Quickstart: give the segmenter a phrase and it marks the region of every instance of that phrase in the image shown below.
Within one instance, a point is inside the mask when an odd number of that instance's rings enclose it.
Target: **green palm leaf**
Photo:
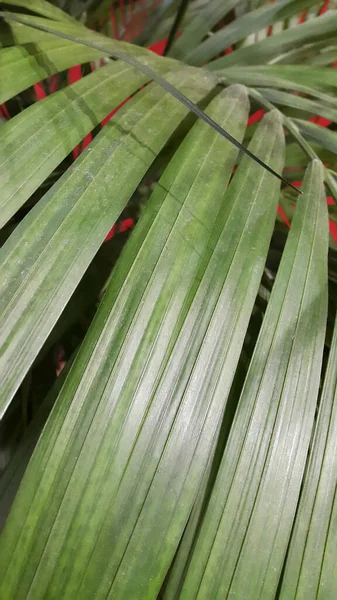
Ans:
[[[53,19],[57,21],[75,23],[75,21],[65,12],[52,5],[51,3],[44,0],[34,0],[30,3],[25,0],[3,0],[2,4],[13,6],[26,9],[29,7],[34,12],[40,15],[49,19]]]
[[[181,593],[181,598],[222,598],[231,594],[243,597],[275,597],[295,513],[315,413],[324,339],[327,302],[326,258],[328,245],[326,221],[327,214],[323,190],[322,169],[318,162],[309,168],[304,183],[304,194],[297,206],[297,210],[247,377],[214,488]]]
[[[0,273],[3,288],[1,321],[2,341],[1,370],[2,374],[1,407],[3,413],[84,272],[113,224],[125,206],[135,188],[165,143],[186,114],[186,109],[153,84],[136,96],[120,113],[115,122],[103,130],[80,160],[69,169],[27,216],[1,250],[2,259]],[[194,76],[188,78],[182,69],[173,80],[197,102],[215,86],[213,78],[203,77],[203,85],[196,84]],[[120,178],[122,164],[128,167]],[[45,316],[41,329],[41,315]],[[111,198],[105,193],[110,188]],[[169,116],[163,121],[162,113]],[[93,189],[96,203],[92,202]]]
[[[241,597],[246,599],[334,598],[336,585],[334,562],[335,525],[336,307],[336,71],[329,64],[335,54],[337,11],[331,3],[329,13],[320,16],[321,2],[312,0],[246,1],[198,0],[187,5],[179,38],[173,30],[180,2],[162,2],[153,12],[147,1],[148,24],[135,41],[171,37],[170,58],[159,57],[145,48],[109,38],[111,2],[92,2],[79,22],[45,0],[2,2],[16,13],[3,12],[0,33],[0,101],[13,117],[0,126],[1,231],[0,392],[0,465],[9,462],[0,479],[0,517],[5,523],[0,546],[0,597],[9,600],[44,599],[185,600]],[[119,34],[135,32],[131,1],[116,6]],[[34,103],[32,86],[43,80],[45,90],[50,89],[57,73],[59,90]],[[131,235],[102,244],[131,217],[136,223]],[[93,140],[75,161],[71,151],[91,132]],[[64,70],[82,64],[80,80],[70,85]],[[266,114],[259,124],[247,124],[248,116],[262,106]],[[304,119],[321,114],[332,122],[329,129]],[[286,183],[304,179],[301,196]],[[70,14],[79,14],[80,3],[68,1]],[[118,111],[103,128],[100,123],[117,107]],[[306,10],[307,19],[299,26],[297,12]]]
[[[302,26],[288,29],[258,42],[252,46],[242,47],[235,52],[235,57],[233,53],[215,60],[207,66],[211,70],[217,70],[236,64],[240,65],[249,64],[256,65],[271,61],[279,55],[291,50],[299,44],[306,44],[316,42],[333,35],[336,29],[337,23],[337,13],[325,15],[303,24]]]
[[[243,39],[250,34],[259,31],[265,27],[274,23],[278,20],[284,19],[296,14],[312,5],[316,4],[316,0],[303,0],[299,2],[298,0],[282,0],[276,3],[265,5],[244,15],[225,28],[219,30],[186,55],[184,58],[189,64],[198,65],[203,65],[227,48],[232,45]]]
[[[308,470],[291,540],[280,596],[282,600],[290,597],[303,598],[328,598],[333,597],[336,587],[336,574],[334,553],[336,501],[335,492],[335,484],[337,475],[336,448],[336,429],[337,425],[336,414],[337,404],[336,400],[337,388],[337,328],[335,324],[330,354],[321,400],[319,417],[317,422]]]
[[[159,509],[168,501],[167,510],[161,514],[168,524],[175,515],[177,533],[166,549],[166,569],[172,558],[188,514],[188,504],[192,502],[204,465],[200,460],[191,464],[187,453],[185,466],[176,458],[184,456],[184,448],[205,446],[202,454],[207,460],[210,450],[209,445],[216,434],[220,393],[223,398],[223,386],[218,382],[220,365],[225,359],[233,374],[259,281],[269,238],[259,234],[268,228],[271,235],[278,184],[273,179],[263,195],[263,179],[272,177],[251,162],[243,161],[231,185],[228,199],[217,219],[217,225],[209,240],[206,255],[207,230],[203,249],[200,225],[210,207],[210,199],[222,198],[225,182],[221,181],[217,194],[208,185],[208,196],[200,178],[192,174],[189,160],[197,167],[199,161],[183,145],[176,158],[178,165],[186,154],[189,158],[182,175],[191,177],[200,198],[202,214],[198,214],[198,198],[192,187],[186,199],[194,198],[193,209],[180,213],[164,246],[156,245],[150,253],[147,247],[148,235],[130,272],[132,276],[116,295],[123,278],[118,270],[107,291],[104,311],[98,314],[90,344],[100,355],[102,343],[108,350],[101,365],[93,356],[84,372],[87,360],[79,356],[78,367],[81,384],[77,392],[71,387],[59,405],[62,413],[75,392],[80,402],[78,409],[73,406],[63,425],[59,418],[53,429],[61,427],[56,445],[72,447],[69,468],[76,455],[84,488],[70,491],[71,481],[55,481],[56,468],[63,480],[65,471],[54,464],[44,471],[51,484],[48,499],[40,492],[29,510],[39,510],[40,502],[48,505],[44,533],[52,536],[51,501],[56,510],[63,510],[58,504],[64,484],[68,489],[79,517],[92,507],[92,527],[100,532],[103,518],[110,523],[97,547],[83,546],[73,571],[77,577],[67,576],[59,589],[60,580],[45,571],[45,563],[40,564],[45,576],[31,593],[40,594],[43,589],[55,590],[48,593],[71,597],[76,592],[81,570],[87,565],[87,578],[79,594],[91,596],[94,590],[104,597],[113,581],[117,590],[123,585],[125,565],[118,566],[127,547],[139,548],[138,558],[134,566],[137,574],[129,580],[127,595],[135,598],[132,581],[139,587],[144,564],[144,549],[148,548],[149,568],[157,556],[160,560],[153,586],[158,591],[163,578],[164,556],[141,535],[149,529],[141,523],[155,510],[154,501]],[[267,129],[276,140],[266,151],[276,167],[280,165],[283,155],[279,122],[269,118],[256,134],[251,147],[260,154]],[[172,181],[169,194],[158,214],[164,216],[164,223],[156,219],[153,226],[162,231],[170,213],[172,201],[179,210]],[[26,539],[32,549],[37,544],[36,553],[30,552],[32,573],[36,570],[44,538],[36,539],[32,530]],[[194,489],[182,489],[184,512],[180,515],[180,503],[171,504],[186,476],[194,472]],[[106,574],[97,590],[96,567],[102,552],[111,554]],[[68,544],[77,533],[74,522],[66,540],[62,532],[54,531],[62,554],[66,558]],[[108,478],[85,484],[95,460],[97,473],[110,471]],[[244,273],[240,282],[236,282],[236,270],[249,261],[251,265],[250,285]],[[211,156],[205,144],[202,149],[211,165],[217,155],[222,162],[226,156],[215,147]],[[67,422],[74,410],[79,412],[78,422],[73,424],[73,436],[69,438]],[[158,522],[158,545],[163,548],[166,533],[165,522]],[[122,519],[125,525],[113,552],[110,544],[117,534],[116,525]],[[204,125],[198,124],[187,139],[186,144],[196,135],[205,137]],[[159,199],[171,179],[170,170],[159,183]],[[199,388],[200,410],[193,414],[194,390]],[[213,347],[215,331],[218,338],[212,371],[209,351]],[[21,597],[30,581],[22,579],[15,594]],[[140,490],[133,475],[136,469],[143,473]],[[172,498],[168,486],[177,477],[177,488]],[[146,496],[153,509],[140,511]],[[21,542],[17,548],[22,558],[27,556]],[[253,192],[249,203],[243,201],[249,188]],[[101,504],[96,495],[97,486],[102,487]],[[107,427],[103,441],[100,431],[104,421]],[[107,458],[116,452],[115,460],[108,467]],[[265,211],[266,195],[274,200]],[[191,246],[193,238],[199,241],[194,253]],[[213,289],[213,297],[204,302],[209,289]],[[12,549],[15,538],[12,532],[8,541]],[[210,406],[209,393],[213,388],[215,396]],[[86,399],[80,389],[89,385]],[[172,296],[180,280],[181,291]],[[64,505],[70,516],[68,495]],[[119,326],[123,321],[125,329],[124,337]],[[117,392],[120,400],[110,404]],[[186,419],[191,421],[189,429],[183,425]],[[11,577],[8,572],[4,580],[9,584]],[[83,461],[77,456],[81,445]],[[186,249],[184,254],[182,242],[186,237]],[[115,303],[109,315],[109,309],[112,299]],[[179,472],[171,473],[179,464]],[[152,200],[158,202],[158,192]],[[205,380],[206,364],[209,374]],[[64,569],[63,559],[58,565]],[[44,448],[44,457],[50,453]]]
[[[1,130],[1,136],[4,141],[1,148],[1,159],[0,176],[4,184],[0,206],[2,226],[8,221],[79,142],[108,114],[111,107],[116,107],[127,97],[138,90],[141,85],[147,82],[146,77],[118,63],[112,63],[96,71],[72,85],[51,95],[42,102],[33,105],[3,126]],[[9,164],[13,165],[9,171]]]

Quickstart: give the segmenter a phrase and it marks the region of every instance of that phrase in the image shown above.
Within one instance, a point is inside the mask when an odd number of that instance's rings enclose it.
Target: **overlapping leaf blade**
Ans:
[[[308,112],[310,114],[316,114],[332,120],[336,123],[337,117],[337,109],[335,99],[332,97],[330,105],[322,101],[313,100],[279,90],[259,88],[257,86],[256,90],[260,92],[262,96],[274,104],[286,106]]]
[[[53,19],[57,20],[61,22],[69,22],[78,25],[78,24],[69,14],[48,2],[44,0],[33,0],[33,2],[30,0],[3,0],[2,3],[3,4],[17,7],[27,9],[49,19]]]
[[[283,85],[301,85],[308,89],[312,88],[330,91],[333,91],[337,86],[337,73],[335,68],[319,68],[309,67],[305,65],[282,65],[274,64],[272,65],[261,65],[235,66],[217,70],[219,76],[224,75],[230,82],[236,72],[239,78],[244,83],[248,85],[268,86],[272,87],[276,86],[282,88]]]
[[[166,245],[170,241],[169,248],[176,258],[185,239],[185,256],[192,253],[192,260],[186,259],[195,268],[200,260],[199,253],[207,242],[210,233],[201,221],[211,222],[211,206],[213,206],[213,220],[216,216],[234,163],[236,153],[230,146],[226,148],[222,139],[217,137],[214,149],[212,143],[216,134],[203,126],[187,145],[187,166],[181,175],[176,173],[176,167],[182,163],[179,155],[171,165],[171,169],[163,180],[135,233],[122,263],[114,279],[114,287],[111,291],[110,298],[119,297],[119,303],[114,312],[122,311],[121,321],[115,315],[110,318],[110,325],[105,332],[111,339],[110,356],[102,357],[101,370],[106,360],[106,369],[110,368],[112,359],[111,352],[118,355],[118,348],[115,344],[121,345],[119,330],[120,323],[125,322],[126,332],[132,322],[140,299],[147,289],[152,272]],[[241,93],[241,124],[235,126],[234,132],[242,137],[247,113],[247,99],[244,93],[234,91],[233,95],[229,92],[218,106],[218,113],[227,103],[229,124],[234,110],[238,108],[238,102]],[[214,181],[207,189],[202,183],[205,172],[209,174],[209,168],[214,168]],[[146,242],[146,237],[151,224],[154,229],[156,243],[152,245],[152,237]],[[202,140],[210,142],[210,147],[199,147],[192,142]],[[141,254],[130,275],[128,270],[141,249]],[[215,166],[208,160],[206,167],[203,163],[208,157],[209,150]],[[87,355],[89,359],[97,341],[94,340]],[[163,277],[157,268],[157,287]],[[171,234],[177,218],[178,222],[173,240]],[[196,206],[193,191],[198,194],[199,201]],[[150,317],[152,301],[147,309]],[[85,361],[80,367],[82,371],[86,366]],[[191,236],[196,227],[195,240]],[[95,371],[95,360],[90,363]],[[167,202],[163,205],[165,196],[169,196]],[[213,190],[217,188],[217,195],[213,196]],[[170,257],[166,251],[166,264]],[[139,272],[139,262],[144,268]],[[193,252],[190,244],[196,244]],[[184,260],[180,268],[187,266]],[[105,386],[102,380],[101,394]],[[99,394],[99,388],[95,388],[95,394]],[[202,178],[198,173],[203,168]],[[108,315],[103,315],[103,324]],[[171,194],[167,193],[167,187],[171,189]],[[172,257],[166,268],[170,268]],[[219,163],[226,169],[220,170]],[[190,185],[194,186],[190,195]],[[179,185],[185,184],[182,190]],[[175,195],[175,187],[179,195]],[[141,246],[145,238],[145,246]],[[138,327],[142,326],[141,320]]]
[[[327,302],[327,212],[323,187],[323,171],[320,162],[314,160],[307,173],[304,185],[304,195],[298,200],[296,213],[254,354],[249,369],[229,438],[203,523],[201,527],[181,595],[181,599],[204,598],[219,599],[228,596],[274,599],[277,589],[298,500],[314,418],[318,391],[326,322]]]
[[[207,69],[212,70],[217,70],[234,65],[253,65],[264,64],[267,62],[299,45],[320,40],[333,35],[337,30],[337,12],[324,15],[300,25],[294,28],[288,29],[249,46],[241,48],[232,53],[217,59],[207,65]]]
[[[9,463],[3,472],[0,477],[0,531],[2,531],[14,499],[24,474],[25,470],[43,429],[45,424],[70,368],[73,358],[71,358],[67,363],[56,380],[55,383],[37,411],[16,448]]]
[[[106,57],[106,52],[49,34],[14,21],[7,19],[6,23],[10,29],[7,42],[8,47],[0,50],[0,75],[2,83],[0,94],[0,101],[2,102],[33,84],[51,75],[75,65]],[[22,15],[16,15],[33,24],[46,26],[58,32],[64,32],[89,42],[104,44],[111,52],[118,50],[130,56],[136,55],[138,60],[153,68],[159,73],[164,73],[175,67],[179,69],[179,63],[170,59],[160,59],[154,54],[143,48],[136,48],[129,44],[112,40],[80,26],[80,24],[59,24],[55,21]],[[6,40],[6,33],[2,38],[3,44]]]
[[[71,23],[62,23],[48,19],[22,14],[6,12],[0,12],[9,30],[7,34],[5,30],[1,40],[5,46],[12,46],[14,42],[19,45],[27,45],[28,52],[32,51],[32,54],[39,53],[39,44],[53,40],[57,42],[60,48],[66,47],[75,51],[81,48],[86,51],[85,58],[77,62],[83,62],[95,59],[106,55],[106,52],[85,46],[81,47],[78,42],[72,40],[62,39],[58,39],[51,34],[38,28],[38,26],[45,27],[57,32],[62,36],[63,34],[99,45],[104,45],[111,52],[118,51],[130,56],[135,56],[141,63],[144,59],[144,64],[155,67],[156,65],[160,69],[163,62],[163,58],[156,55],[145,48],[139,47],[125,42],[114,40],[83,26],[78,22],[74,21]],[[48,60],[43,60],[43,56],[38,56],[38,60],[48,69]],[[171,59],[166,58],[167,64],[175,64],[178,62]],[[63,51],[62,51],[61,57],[64,61]],[[18,18],[20,22],[12,19]],[[58,47],[53,44],[51,48]],[[31,27],[35,24],[37,28]],[[33,44],[32,49],[30,44]]]
[[[267,4],[250,12],[235,20],[227,26],[220,29],[187,54],[183,59],[190,64],[201,66],[222,52],[233,44],[243,39],[248,35],[259,31],[268,25],[271,25],[279,19],[289,18],[289,16],[299,13],[307,8],[311,5],[317,4],[317,0],[282,0],[272,4]]]
[[[189,98],[167,80],[147,65],[145,61],[141,61],[127,53],[121,53],[118,49],[110,50],[108,45],[104,46],[96,42],[101,38],[96,41],[86,39],[82,36],[80,31],[78,36],[76,31],[70,34],[47,26],[44,24],[25,19],[12,13],[4,13],[0,11],[0,16],[2,16],[11,22],[17,22],[22,25],[46,32],[61,38],[92,48],[106,52],[109,56],[127,63],[144,73],[158,84],[197,116],[206,122],[219,133],[234,144],[238,148],[279,179],[287,183],[282,176],[270,167],[247,149],[209,117]]]
[[[79,64],[105,57],[104,53],[84,46],[76,45],[71,42],[54,38],[38,40],[33,45],[31,41],[25,46],[25,42],[12,46],[7,47],[0,50],[0,74],[2,83],[0,93],[0,100],[3,102],[26,89],[30,86],[58,72]]]
[[[214,447],[224,405],[232,380],[257,290],[272,230],[278,193],[278,182],[249,159],[243,160],[225,196],[226,201],[217,217],[217,225],[210,238],[202,223],[209,222],[210,199],[223,194],[224,188],[207,175],[191,181],[191,167],[201,169],[200,161],[191,165],[188,145],[179,151],[161,181],[111,281],[104,302],[63,390],[59,401],[31,464],[10,519],[4,541],[4,569],[8,567],[3,590],[20,598],[29,590],[35,596],[47,591],[49,597],[73,598],[77,591],[82,598],[101,597],[155,598],[181,535],[202,475]],[[283,162],[282,132],[277,114],[266,117],[252,143],[252,148],[279,169]],[[68,555],[83,526],[86,531],[85,539],[70,567]],[[181,164],[183,155],[188,164],[180,171],[191,182],[185,188],[179,180],[175,188],[176,164]],[[198,123],[191,135],[205,135],[204,124]],[[178,190],[187,199],[180,208],[175,205]],[[224,149],[209,161],[224,161]],[[224,362],[227,366],[225,378],[218,380]],[[267,149],[264,142],[266,134],[272,143]],[[223,146],[226,142],[218,137],[214,142]],[[160,210],[153,221],[153,208]],[[208,239],[208,249],[202,259],[203,251]],[[168,185],[170,192],[162,205]]]
[[[323,128],[314,123],[306,121],[299,119],[294,120],[302,134],[310,140],[316,142],[323,148],[325,148],[336,154],[337,152],[337,134],[336,132],[326,128]]]
[[[146,76],[120,63],[114,62],[91,74],[72,85],[60,90],[22,112],[3,126],[0,131],[0,176],[2,183],[2,196],[0,202],[0,226],[3,226],[81,140],[112,110],[147,81]]]
[[[191,23],[185,28],[180,38],[176,41],[171,50],[170,55],[179,59],[185,59],[186,54],[197,44],[201,42],[202,40],[214,26],[240,2],[240,0],[228,0],[224,3],[223,0],[212,0],[214,1],[201,7],[200,14],[195,16]]]
[[[334,96],[314,87],[317,83],[314,76],[312,81],[309,86],[289,78],[276,76],[273,76],[270,71],[265,73],[257,71],[253,68],[247,67],[232,67],[230,68],[221,70],[217,74],[222,82],[229,83],[241,83],[244,85],[254,86],[257,90],[261,85],[264,88],[272,88],[271,91],[275,91],[274,88],[282,90],[290,90],[293,92],[298,92],[321,100],[328,105],[334,106],[336,103]],[[318,85],[321,80],[318,77]],[[327,69],[328,72],[332,69]],[[329,77],[329,72],[326,76]]]
[[[324,46],[320,49],[324,51],[315,53],[309,53],[305,58],[305,64],[312,65],[315,67],[320,67],[318,66],[324,67],[332,64],[336,62],[337,54],[337,49],[334,44],[335,40],[331,40],[329,45],[331,49],[329,50],[324,50]]]
[[[189,564],[188,554],[193,546],[191,542],[203,502],[221,419],[241,348],[270,236],[277,194],[270,190],[257,191],[259,184],[277,188],[277,183],[245,160],[226,193],[224,205],[218,214],[221,184],[225,190],[236,152],[224,140],[210,143],[216,134],[198,124],[165,173],[115,273],[97,319],[87,338],[79,358],[69,377],[50,422],[41,440],[21,490],[5,535],[4,565],[10,564],[10,554],[16,543],[12,563],[3,584],[3,594],[20,598],[32,597],[65,598],[71,599],[77,595],[89,600],[94,596],[133,600],[156,598],[164,577],[173,558],[189,514],[196,520],[189,530],[191,536],[184,553],[176,555],[183,561],[179,576]],[[62,203],[57,187],[25,220],[8,242],[3,256],[5,260],[17,261],[10,273],[9,286],[6,281],[7,307],[12,310],[12,297],[14,289],[14,311],[6,323],[9,332],[14,323],[13,352],[9,362],[9,372],[14,368],[12,395],[18,384],[14,381],[18,374],[20,381],[68,299],[107,231],[121,210],[143,173],[140,163],[144,160],[148,166],[170,134],[160,122],[162,139],[159,144],[157,137],[152,159],[138,145],[119,157],[120,169],[128,168],[117,190],[122,198],[117,207],[109,207],[103,200],[104,193],[103,186],[99,195],[104,214],[90,210],[88,195],[85,203],[77,198],[72,229],[63,228],[62,220],[71,218],[73,207],[67,212],[65,188]],[[228,514],[232,510],[229,520],[239,537],[245,529],[244,540],[235,570],[231,571],[229,595],[240,593],[247,597],[253,592],[274,600],[284,554],[294,516],[294,511],[303,469],[305,450],[313,417],[313,407],[319,379],[320,354],[323,342],[324,285],[325,275],[324,256],[326,239],[324,227],[325,211],[313,197],[309,199],[317,208],[317,214],[311,213],[321,244],[317,241],[309,222],[309,211],[300,204],[307,225],[308,243],[313,240],[311,252],[305,244],[304,235],[299,235],[299,244],[308,258],[307,275],[312,277],[311,295],[314,304],[321,302],[322,310],[307,309],[317,333],[316,357],[312,377],[315,381],[311,388],[308,408],[293,404],[297,424],[300,420],[299,414],[305,415],[302,427],[301,448],[292,468],[299,471],[293,477],[289,493],[291,499],[285,499],[285,520],[276,522],[282,510],[278,495],[275,500],[277,516],[267,517],[268,527],[265,535],[264,504],[262,493],[267,488],[268,480],[274,494],[278,488],[283,493],[290,479],[284,463],[285,483],[275,479],[275,491],[267,476],[261,479],[261,497],[257,495],[256,510],[244,525],[238,524],[235,498],[241,500],[243,486],[250,482],[250,471],[242,479],[242,489],[239,480],[226,509]],[[26,45],[8,48],[0,51],[0,71],[8,78],[1,90],[5,93],[5,99],[47,76],[69,66],[104,56],[102,52],[32,30],[24,26],[10,24],[17,40]],[[336,75],[332,69],[326,69],[326,78],[320,69],[307,70],[289,65],[241,67],[242,73],[235,77],[235,67],[219,71],[219,77],[229,75],[226,83],[239,82],[275,89],[267,91],[265,96],[277,103],[293,106],[293,96],[275,90],[295,90],[320,100],[319,106],[311,100],[299,98],[301,109],[334,118],[334,99],[323,92],[334,89]],[[47,166],[37,147],[35,154],[39,168],[38,176],[31,188],[24,167],[25,158],[34,158],[21,155],[23,162],[16,165],[17,179],[12,190],[17,203],[7,215],[7,219],[51,171],[62,158],[101,117],[108,106],[106,97],[101,96],[102,103],[92,104],[94,114],[76,114],[74,122],[69,124],[64,147],[51,154]],[[288,595],[300,581],[295,597],[304,598],[312,581],[317,585],[320,564],[314,564],[313,550],[317,549],[316,535],[300,536],[298,523],[308,523],[308,509],[314,493],[314,484],[308,479],[306,485],[308,503],[302,507],[296,522],[297,531],[293,549],[294,564],[288,561],[286,575],[281,593]],[[318,554],[321,559],[325,541],[328,545],[322,562],[324,566],[317,596],[324,600],[327,593],[334,597],[333,549],[335,544],[335,511],[332,501],[334,479],[324,486],[323,476],[320,482],[320,499],[329,497],[324,509],[323,503],[315,504],[312,512],[314,529],[320,533],[317,537],[320,547]],[[18,123],[22,128],[21,141],[28,141],[34,122],[29,123],[29,116],[34,113],[37,125],[58,106],[66,111],[81,104],[87,93],[94,100],[95,89],[85,91],[87,82],[78,82],[76,91],[83,89],[83,97],[72,102],[57,103],[63,93],[54,100],[49,98],[7,125],[7,134],[13,128],[13,144],[17,139]],[[210,566],[196,594],[185,586],[181,598],[215,598],[224,594],[221,581],[217,589],[217,579],[226,550],[220,543],[220,549],[214,560],[214,546],[211,553]],[[288,321],[280,319],[284,326],[284,350],[303,333],[302,344],[311,357],[304,357],[304,364],[312,359],[315,334],[302,322],[302,304],[298,309],[298,291],[293,284],[287,298],[290,315],[294,308],[300,313],[299,321],[301,329],[289,334]],[[239,137],[243,131],[246,110],[242,92],[231,87],[222,108],[228,111],[224,120],[224,126]],[[236,58],[244,64],[246,60],[258,64],[273,57],[280,61],[298,60],[299,56],[284,55],[281,59],[274,43],[267,40],[238,51]],[[302,40],[312,42],[312,52],[318,52],[325,42],[315,41],[321,39],[317,29],[313,25],[293,35],[286,31],[278,41],[283,44],[282,52],[297,46]],[[189,51],[193,56],[194,32],[201,39],[209,27],[208,19],[202,19],[188,26],[187,33],[176,45],[177,55],[185,57]],[[298,128],[306,138],[315,140],[325,148],[335,151],[335,133],[304,122],[297,121]],[[122,52],[129,52],[159,72],[164,73],[181,68],[178,62],[148,57],[145,50],[125,47]],[[321,472],[318,465],[323,451],[317,440],[319,435],[320,445],[326,439],[329,407],[322,417],[316,435],[315,483]],[[64,29],[72,34],[99,43],[98,36],[70,20]],[[262,155],[256,145],[255,150],[266,159],[271,140],[281,139],[278,124],[268,125]],[[209,18],[218,20],[236,0],[228,4],[216,0],[210,3]],[[62,240],[67,240],[65,254],[71,246],[70,272],[54,274],[62,260]],[[116,65],[107,68],[126,74],[124,85],[133,92],[137,76],[133,70]],[[37,266],[45,271],[37,289],[43,301],[40,309],[34,297],[34,285],[28,280],[37,276]],[[230,539],[230,553],[224,569],[226,577],[230,570],[230,562],[237,551],[237,539],[230,538],[225,522],[225,539]],[[35,10],[45,17],[54,18],[47,3],[37,0]],[[261,543],[260,533],[267,541],[260,562],[254,561],[256,554],[251,550]],[[230,124],[228,120],[234,99],[238,100],[239,120]],[[15,372],[20,356],[21,347],[30,350],[29,360]],[[234,436],[245,438],[246,433],[253,436],[252,428],[232,431],[231,445],[235,447]],[[126,136],[129,132],[129,111],[125,109],[117,122],[127,129]],[[73,248],[77,239],[85,246],[87,239],[90,246],[89,253],[86,247],[83,256]],[[98,230],[90,229],[80,209],[84,207],[88,220],[99,221]],[[28,243],[27,250],[19,251],[21,243],[27,243],[28,235],[39,236],[41,229],[43,237]],[[294,357],[297,362],[292,372],[295,381],[302,366],[299,353]],[[273,150],[272,163],[281,168],[281,146],[278,153]],[[234,451],[227,458],[227,477],[236,459]],[[42,153],[54,148],[53,139],[49,143],[42,137]],[[323,23],[323,35],[332,35],[332,29],[326,19]],[[331,433],[328,444],[330,460],[334,455],[334,441]],[[175,113],[170,132],[174,129],[184,115]],[[141,143],[146,142],[152,149],[152,135],[146,136],[143,129]],[[24,0],[9,3],[31,9],[30,3]],[[298,564],[302,550],[306,561],[300,573]],[[213,84],[203,82],[204,89],[200,97],[204,97]],[[91,188],[95,197],[100,174],[97,169],[95,184]],[[322,58],[319,54],[317,61],[333,60],[333,51]],[[56,212],[46,205],[56,199],[59,204]],[[179,583],[171,588],[172,595],[164,595],[165,600],[174,597]],[[289,441],[289,430],[280,427],[281,435]],[[171,106],[160,104],[166,119]],[[322,505],[324,513],[324,533],[319,518]],[[233,56],[224,59],[227,65],[236,63]],[[204,250],[214,220],[218,221]],[[296,159],[296,153],[288,153],[288,163]],[[38,256],[41,251],[45,253],[46,267]],[[307,145],[311,156],[317,151],[317,147]],[[260,366],[254,357],[253,366],[255,375]],[[309,305],[307,288],[303,303],[305,308]],[[331,517],[330,530],[326,530],[329,508]],[[305,2],[286,2],[291,8]],[[121,90],[116,90],[114,97],[118,104]],[[66,288],[61,295],[60,290],[65,275]],[[267,313],[266,321],[272,331],[273,324]],[[249,2],[247,8],[256,8],[259,3]],[[302,170],[291,175],[291,180],[302,174]],[[186,77],[193,77],[192,71],[185,69]],[[94,78],[100,87],[100,75],[96,73]],[[53,123],[61,124],[61,112]],[[75,228],[75,217],[80,220],[80,228]],[[23,320],[20,314],[22,305],[26,311]],[[219,172],[219,165],[226,162],[224,171]],[[327,156],[324,151],[318,154],[324,161]],[[91,167],[80,175],[85,179]],[[23,185],[23,197],[16,193]],[[265,7],[268,11],[276,9],[276,5]],[[73,168],[69,174],[71,179],[77,171]],[[261,471],[253,474],[259,482]],[[131,111],[136,110],[134,99],[131,104]],[[143,125],[153,129],[150,120]],[[158,133],[159,119],[153,126]],[[137,176],[133,171],[133,165],[137,163]],[[270,383],[275,372],[270,368]],[[128,151],[132,145],[129,139],[126,144]],[[321,180],[318,165],[316,179]],[[43,338],[33,339],[35,332]],[[38,221],[35,228],[32,221],[36,217]],[[49,21],[50,27],[55,28],[55,22]],[[101,37],[101,43],[107,44],[106,38]],[[195,86],[200,81],[195,73]],[[46,317],[48,322],[46,330],[43,324]],[[225,221],[227,225],[221,235],[221,230]],[[219,152],[220,147],[225,149],[225,155]],[[116,169],[114,177],[119,178],[120,174]],[[78,539],[85,540],[78,548]],[[298,280],[303,282],[299,268]],[[255,127],[249,129],[249,139]],[[117,49],[112,40],[111,50]],[[259,567],[266,575],[257,573]],[[12,43],[9,35],[5,43]],[[131,123],[131,137],[135,133]],[[224,117],[218,113],[218,122]],[[74,557],[74,547],[79,551]],[[139,82],[145,81],[138,74]],[[330,473],[334,472],[329,461]],[[23,290],[23,305],[20,297]],[[197,544],[196,557],[200,550]],[[246,58],[239,52],[246,52]],[[256,216],[261,222],[256,224]],[[247,571],[253,575],[246,577]],[[75,89],[72,85],[67,91]]]
[[[336,533],[336,512],[337,508],[336,497],[337,471],[337,321],[336,321],[327,370],[320,405],[318,420],[311,452],[311,456],[305,479],[304,484],[285,567],[280,594],[280,600],[296,599],[319,600],[334,598],[337,585],[337,577],[335,561]]]
[[[223,412],[233,379],[263,265],[274,215],[277,184],[270,188],[269,209],[266,213],[261,180],[257,175],[256,187],[242,214],[243,220],[237,230],[239,238],[237,245],[232,238],[239,215],[238,205],[246,196],[249,184],[245,177],[251,175],[257,169],[243,164],[228,191],[226,213],[230,215],[208,264],[191,308],[173,351],[157,393],[166,396],[169,389],[169,384],[177,369],[180,374],[172,401],[177,411],[173,418],[167,415],[164,431],[171,427],[156,470],[123,559],[110,589],[109,598],[124,596],[137,599],[140,589],[149,590],[150,597],[155,597],[159,589],[148,585],[149,573],[154,581],[161,583],[157,571],[162,562],[161,551],[163,545],[171,542],[171,538],[175,536],[176,545],[184,529],[188,515],[204,474],[214,453]],[[269,129],[269,139],[273,144],[271,160],[280,166],[283,160],[283,134],[276,114],[266,118],[253,143],[261,142]],[[256,232],[255,225],[260,209],[264,214]],[[249,284],[243,270],[243,263],[249,270]],[[187,357],[187,369],[181,368]],[[128,476],[133,476],[132,462]],[[130,497],[126,485],[125,498]],[[146,426],[142,436],[147,437]],[[207,308],[199,309],[207,302]],[[177,530],[177,519],[181,526]],[[174,519],[176,510],[179,517]],[[219,218],[218,227],[222,224]],[[152,548],[148,549],[151,540]]]
[[[61,178],[18,226],[1,251],[0,279],[3,291],[1,301],[1,370],[2,388],[0,394],[1,414],[4,411],[87,267],[113,224],[123,209],[137,185],[169,137],[187,113],[187,109],[152,83],[121,109],[116,119],[111,120],[76,162]],[[214,79],[196,74],[192,77],[183,70],[173,77],[174,83],[198,102],[214,87]]]

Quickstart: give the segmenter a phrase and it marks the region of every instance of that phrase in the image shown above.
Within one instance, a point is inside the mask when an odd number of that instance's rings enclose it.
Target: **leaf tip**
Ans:
[[[250,107],[249,97],[247,87],[241,84],[233,84],[226,88],[226,92],[225,93],[229,95],[231,97],[248,111]]]

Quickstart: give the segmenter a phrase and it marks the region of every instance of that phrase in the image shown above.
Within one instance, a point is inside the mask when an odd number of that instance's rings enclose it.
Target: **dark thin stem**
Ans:
[[[189,0],[181,0],[174,22],[170,31],[163,55],[166,56],[171,48],[173,44],[180,25],[182,22],[186,12],[188,6]]]
[[[239,142],[181,92],[164,78],[146,65],[132,57],[106,47],[65,33],[60,31],[57,31],[39,23],[33,23],[12,13],[0,11],[0,17],[17,22],[32,28],[43,31],[64,39],[92,48],[104,53],[113,58],[121,60],[134,67],[145,74],[159,85],[185,106],[199,118],[209,125],[216,131],[241,151],[252,159],[266,170],[285,184],[294,189],[298,193],[302,192],[285,179]]]

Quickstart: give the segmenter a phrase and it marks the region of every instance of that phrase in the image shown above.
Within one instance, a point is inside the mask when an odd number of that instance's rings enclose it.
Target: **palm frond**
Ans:
[[[70,14],[43,0],[7,0],[0,29],[1,125],[1,264],[0,433],[16,424],[8,443],[13,455],[0,479],[0,513],[5,524],[0,547],[0,598],[156,600],[184,600],[237,597],[267,600],[334,597],[337,583],[334,569],[336,462],[335,458],[337,257],[336,100],[337,72],[331,64],[336,52],[337,11],[334,5],[312,0],[248,1],[199,0],[188,3],[183,21],[176,18],[180,2],[110,2],[65,3]],[[169,35],[174,23],[180,24],[167,58],[116,37],[145,42]],[[39,381],[57,344],[68,348],[52,377]],[[107,241],[127,217],[133,226],[131,236],[115,245]],[[139,34],[137,20],[141,13],[150,19]],[[37,85],[45,90],[35,102]],[[75,68],[76,77],[65,72]]]

